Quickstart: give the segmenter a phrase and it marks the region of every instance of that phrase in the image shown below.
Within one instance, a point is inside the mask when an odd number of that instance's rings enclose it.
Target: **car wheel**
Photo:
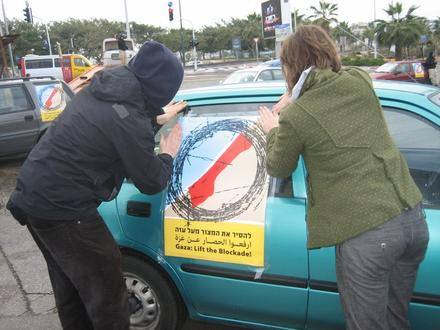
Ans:
[[[130,330],[170,330],[179,329],[184,317],[183,308],[180,298],[173,287],[160,271],[151,265],[146,261],[130,255],[123,256],[122,264],[124,280],[128,291],[130,310]]]

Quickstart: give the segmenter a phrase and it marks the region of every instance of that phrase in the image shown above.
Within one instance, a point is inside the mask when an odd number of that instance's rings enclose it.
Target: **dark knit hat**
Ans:
[[[140,82],[143,94],[148,102],[157,107],[162,107],[168,104],[174,97],[182,83],[184,71],[182,66],[179,60],[172,51],[160,43],[153,41],[149,41],[144,43],[136,55],[128,63],[128,69],[133,72]]]

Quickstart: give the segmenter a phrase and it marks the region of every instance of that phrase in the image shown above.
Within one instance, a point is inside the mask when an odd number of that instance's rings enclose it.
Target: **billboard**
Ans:
[[[262,15],[263,35],[265,39],[271,38],[275,38],[275,27],[282,23],[281,3],[279,2],[282,0],[269,0],[261,3]]]

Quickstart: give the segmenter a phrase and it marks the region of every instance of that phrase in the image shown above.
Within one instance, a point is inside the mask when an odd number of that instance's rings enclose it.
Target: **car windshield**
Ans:
[[[385,63],[376,69],[375,72],[388,73],[396,72],[395,71],[398,65],[398,63]]]
[[[238,71],[233,73],[228,77],[224,80],[223,84],[231,84],[242,83],[253,82],[254,79],[258,71]]]

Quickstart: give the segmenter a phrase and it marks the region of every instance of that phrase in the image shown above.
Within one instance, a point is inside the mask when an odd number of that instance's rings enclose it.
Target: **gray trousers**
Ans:
[[[337,245],[336,250],[336,268],[338,288],[348,330],[401,330],[410,329],[410,324],[407,317],[409,304],[413,293],[418,267],[424,257],[429,239],[428,230],[423,209],[418,205],[414,209],[406,210],[398,216],[371,230]]]

